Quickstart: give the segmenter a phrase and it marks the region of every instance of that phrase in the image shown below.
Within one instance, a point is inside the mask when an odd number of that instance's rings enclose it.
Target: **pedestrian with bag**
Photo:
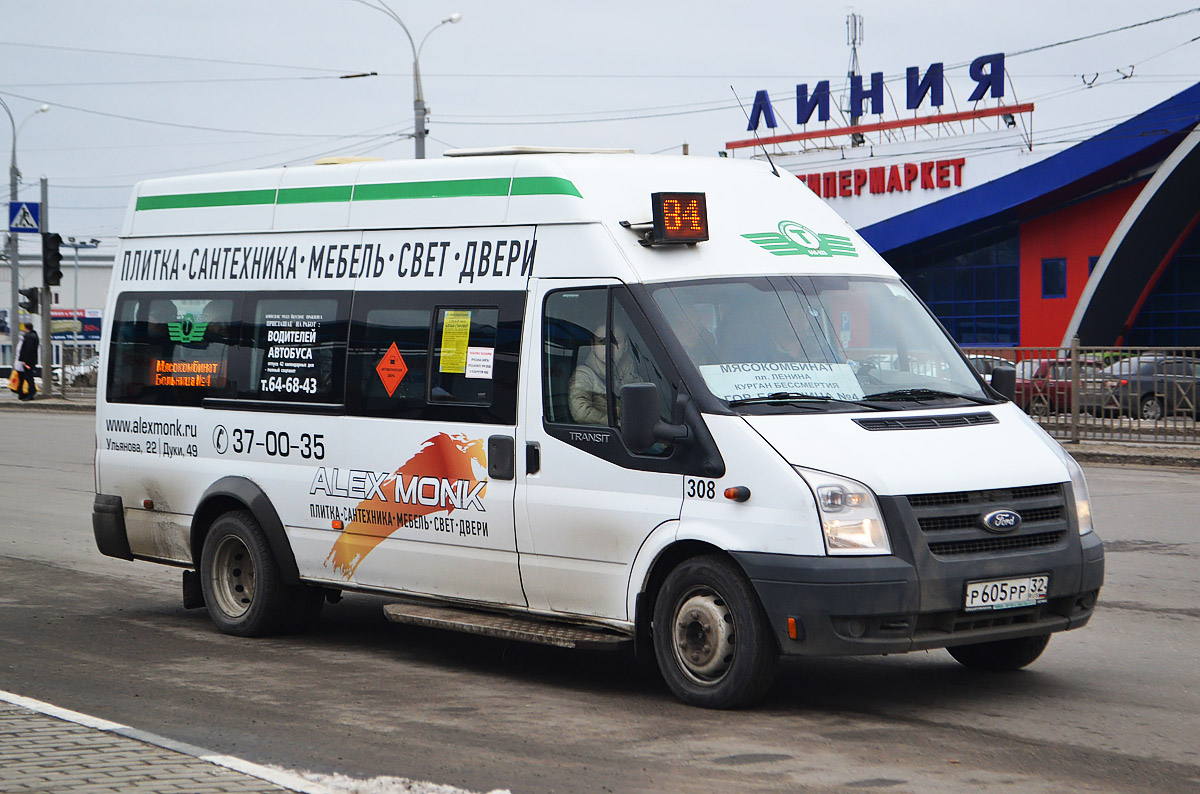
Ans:
[[[39,338],[31,323],[22,323],[23,336],[16,365],[19,377],[17,393],[19,400],[26,401],[34,399],[37,391],[34,379],[34,368],[38,362]]]

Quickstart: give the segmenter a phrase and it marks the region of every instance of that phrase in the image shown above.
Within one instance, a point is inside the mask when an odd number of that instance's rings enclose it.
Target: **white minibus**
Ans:
[[[104,555],[181,567],[185,605],[205,607],[220,631],[246,636],[301,630],[344,591],[384,594],[391,620],[570,647],[629,647],[655,661],[671,691],[684,702],[714,708],[745,706],[765,695],[781,655],[889,654],[941,647],[969,667],[1010,671],[1033,662],[1055,632],[1084,626],[1094,611],[1105,565],[1081,468],[1012,402],[1012,368],[981,380],[929,310],[878,254],[799,180],[765,162],[598,151],[456,150],[435,161],[356,162],[153,180],[138,184],[126,215],[106,309],[97,404],[95,538]]]

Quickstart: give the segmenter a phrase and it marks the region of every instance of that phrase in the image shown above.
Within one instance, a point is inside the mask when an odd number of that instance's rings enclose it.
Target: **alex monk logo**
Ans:
[[[207,327],[208,323],[196,323],[193,315],[189,313],[184,315],[181,320],[167,323],[169,337],[172,341],[184,344],[198,343],[202,341]]]
[[[778,232],[750,233],[741,236],[777,256],[803,255],[816,257],[839,256],[858,257],[850,237],[828,234],[819,234],[797,222],[785,220],[779,223]]]

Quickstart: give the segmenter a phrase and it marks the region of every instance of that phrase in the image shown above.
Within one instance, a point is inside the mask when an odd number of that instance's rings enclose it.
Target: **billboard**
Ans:
[[[99,342],[101,334],[102,311],[97,309],[51,309],[51,338],[56,341],[70,341],[74,339],[77,331],[79,341]]]

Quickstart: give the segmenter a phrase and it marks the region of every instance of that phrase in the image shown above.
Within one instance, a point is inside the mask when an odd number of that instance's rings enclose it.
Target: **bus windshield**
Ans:
[[[972,370],[923,305],[902,281],[875,277],[833,276],[783,276],[668,283],[648,288],[680,344],[714,395],[735,405],[753,401],[781,401],[820,398],[831,401],[924,402],[941,399],[991,403]]]

